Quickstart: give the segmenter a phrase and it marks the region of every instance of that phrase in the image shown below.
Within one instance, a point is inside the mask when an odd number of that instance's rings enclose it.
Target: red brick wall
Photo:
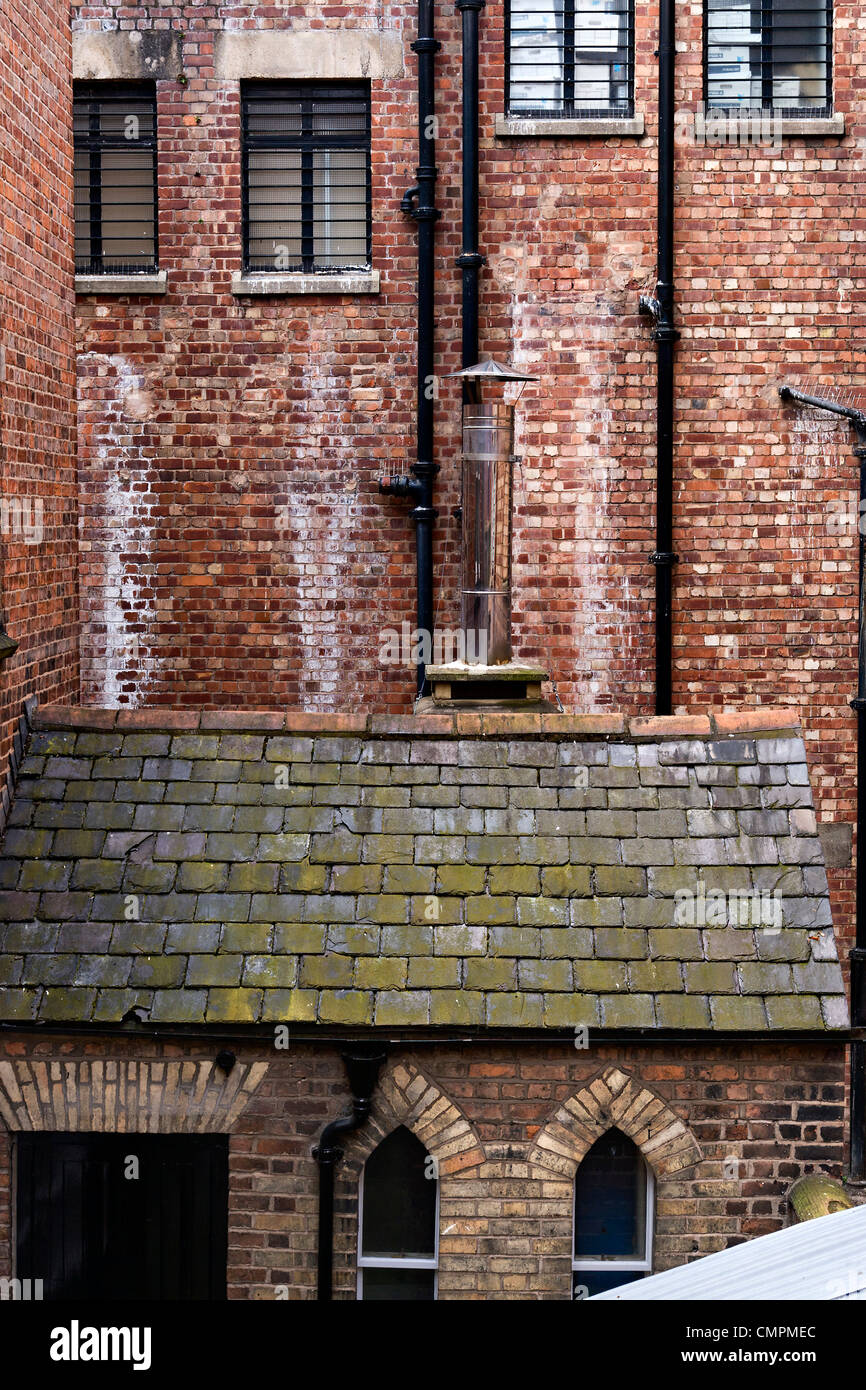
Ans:
[[[213,8],[76,6],[76,26],[98,29],[111,14],[125,28],[167,24],[183,30],[185,82],[158,83],[161,259],[171,282],[166,299],[80,300],[85,701],[96,703],[406,708],[413,695],[412,672],[377,663],[381,630],[414,618],[414,541],[404,502],[377,496],[377,476],[411,462],[414,424],[415,232],[396,208],[416,166],[414,5],[347,4],[323,11],[281,2],[233,6],[232,29],[385,25],[404,34],[404,78],[373,82],[373,239],[383,289],[379,296],[236,300],[229,291],[241,248],[238,85],[213,78],[212,39],[224,21]],[[860,386],[866,257],[861,200],[866,126],[858,101],[866,44],[854,0],[836,0],[835,107],[846,117],[846,137],[784,137],[781,149],[710,147],[695,142],[686,116],[701,103],[700,7],[678,5],[677,283],[679,327],[676,434],[675,707],[691,710],[779,701],[800,709],[808,732],[819,818],[853,820],[856,583],[855,468],[846,426],[798,415],[776,397],[783,378],[814,378],[852,391]],[[566,708],[647,710],[652,702],[655,352],[636,301],[654,285],[656,178],[656,6],[637,6],[635,108],[646,117],[645,138],[497,139],[492,126],[504,107],[503,4],[490,0],[482,15],[481,301],[482,347],[540,376],[519,402],[515,512],[515,652],[547,663]],[[458,391],[443,375],[459,364],[459,18],[444,4],[437,10],[440,221],[437,225],[438,445],[437,622],[455,625]],[[851,875],[834,873],[835,910],[843,929],[851,908]]]
[[[472,1047],[444,1043],[391,1049],[388,1064],[417,1068],[467,1120],[485,1153],[472,1167],[441,1162],[440,1297],[571,1297],[571,1182],[526,1162],[533,1140],[558,1106],[612,1065],[649,1088],[684,1122],[701,1152],[698,1163],[657,1180],[654,1269],[667,1268],[788,1224],[785,1195],[795,1178],[814,1171],[839,1177],[843,1163],[844,1049],[837,1044],[604,1045],[577,1052],[567,1042],[509,1045],[491,1042]],[[269,1060],[269,1072],[233,1129],[230,1146],[229,1287],[232,1298],[314,1298],[316,1267],[317,1171],[311,1151],[327,1121],[346,1110],[349,1098],[337,1048],[323,1043],[316,1048],[290,1039],[288,1051],[276,1051],[265,1044],[233,1045],[241,1061]],[[156,1044],[132,1038],[54,1041],[10,1038],[0,1052],[10,1056],[81,1058],[212,1057],[215,1050],[200,1043]],[[345,1142],[346,1158],[338,1170],[335,1234],[335,1286],[338,1297],[354,1297],[358,1177],[365,1153],[363,1133]],[[4,1135],[0,1129],[0,1274],[9,1248],[8,1180],[4,1176]]]
[[[6,375],[0,383],[0,482],[4,519],[0,539],[0,599],[9,632],[21,645],[0,670],[0,759],[4,759],[25,696],[35,693],[42,699],[70,701],[78,692],[77,623],[77,554],[74,425],[74,313],[72,245],[71,52],[67,6],[60,0],[45,0],[36,7],[25,0],[10,0],[0,15],[3,62],[0,66],[0,165],[2,300],[2,339]]]

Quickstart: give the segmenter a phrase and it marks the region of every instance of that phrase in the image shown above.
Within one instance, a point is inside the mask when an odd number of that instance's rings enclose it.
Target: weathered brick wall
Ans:
[[[47,0],[35,7],[24,0],[10,0],[0,12],[0,201],[3,223],[0,263],[3,278],[2,329],[3,368],[0,381],[0,602],[9,632],[21,645],[0,671],[0,765],[3,769],[24,698],[32,693],[54,701],[75,698],[78,690],[77,623],[77,553],[74,418],[74,310],[72,241],[71,50],[67,7],[63,0]]]
[[[329,8],[238,3],[228,16],[207,7],[74,3],[77,29],[170,27],[183,32],[184,81],[159,81],[161,252],[170,283],[167,297],[79,301],[87,653],[83,698],[94,704],[300,705],[308,709],[405,708],[412,696],[412,672],[377,664],[381,629],[413,618],[413,538],[403,502],[377,497],[378,474],[403,470],[412,450],[414,397],[414,229],[396,210],[414,171],[414,6],[355,3]],[[781,148],[704,146],[689,132],[701,98],[701,5],[678,4],[677,274],[679,302],[676,437],[675,705],[691,710],[779,699],[800,710],[808,728],[819,818],[852,821],[856,571],[855,475],[845,426],[782,409],[775,391],[784,376],[812,376],[847,390],[859,387],[864,275],[864,119],[856,100],[866,41],[854,0],[836,0],[834,99],[847,124],[845,137],[784,136]],[[503,5],[490,0],[482,14],[482,346],[540,376],[520,400],[514,555],[517,652],[547,661],[568,709],[645,708],[651,703],[654,434],[654,350],[636,301],[654,283],[657,5],[637,6],[635,96],[648,133],[642,138],[496,138],[493,121],[504,108]],[[237,300],[228,289],[241,246],[238,88],[213,76],[218,30],[381,28],[404,37],[404,76],[372,83],[374,264],[383,272],[379,296]],[[443,375],[458,364],[459,21],[448,5],[440,6],[437,274],[439,505],[437,556],[438,622],[454,625],[458,393]],[[850,870],[833,869],[834,900],[843,929],[852,907]]]
[[[582,1053],[567,1043],[484,1043],[474,1047],[455,1043],[409,1046],[393,1043],[369,1130],[348,1144],[337,1182],[335,1283],[338,1297],[355,1297],[358,1172],[374,1137],[401,1121],[410,1124],[440,1159],[440,1298],[569,1298],[571,1294],[572,1169],[557,1172],[539,1162],[539,1139],[566,1100],[600,1091],[597,1079],[625,1077],[632,1091],[649,1092],[651,1113],[675,1116],[679,1139],[646,1155],[658,1169],[654,1268],[669,1267],[778,1228],[789,1219],[783,1198],[792,1181],[806,1172],[841,1174],[844,1047],[829,1043],[690,1045],[595,1044]],[[241,1064],[265,1060],[269,1070],[233,1128],[230,1148],[229,1285],[232,1298],[272,1299],[284,1285],[291,1300],[315,1295],[317,1172],[311,1151],[324,1125],[349,1104],[338,1047],[290,1038],[287,1052],[262,1043],[232,1043]],[[119,1039],[34,1040],[32,1035],[0,1042],[0,1056],[74,1059],[213,1058],[213,1045]],[[0,1182],[0,1233],[9,1219]]]

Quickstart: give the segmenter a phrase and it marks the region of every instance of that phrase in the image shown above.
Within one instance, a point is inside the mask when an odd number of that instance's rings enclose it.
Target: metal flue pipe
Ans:
[[[678,558],[673,549],[674,347],[679,334],[674,325],[675,25],[675,0],[661,0],[660,15],[658,85],[659,107],[657,229],[657,283],[654,298],[641,297],[640,310],[656,319],[653,337],[657,347],[656,548],[649,560],[655,567],[655,711],[661,716],[672,713],[672,568]]]

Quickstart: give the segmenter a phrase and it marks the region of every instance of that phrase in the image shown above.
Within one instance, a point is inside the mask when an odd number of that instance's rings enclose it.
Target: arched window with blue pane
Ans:
[[[575,1183],[573,1277],[573,1298],[586,1298],[643,1277],[651,1272],[654,1189],[653,1175],[637,1146],[615,1127],[599,1138],[586,1154],[577,1171]]]
[[[370,1155],[363,1170],[360,1195],[358,1298],[367,1301],[420,1301],[436,1299],[436,1274],[438,1263],[438,1178],[436,1162],[419,1140],[402,1125],[385,1138]]]

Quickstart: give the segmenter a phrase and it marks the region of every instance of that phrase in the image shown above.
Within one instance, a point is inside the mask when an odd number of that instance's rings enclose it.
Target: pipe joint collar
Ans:
[[[315,1146],[312,1151],[312,1156],[319,1165],[324,1166],[336,1166],[343,1156],[343,1151],[340,1147],[324,1146]]]
[[[649,556],[649,563],[657,567],[666,566],[671,566],[679,561],[679,555],[673,552],[655,551]]]
[[[412,41],[410,45],[411,50],[417,54],[434,53],[440,50],[442,46],[439,40],[430,36],[421,36]]]
[[[486,256],[476,251],[463,251],[455,260],[455,264],[462,269],[477,269],[486,264],[487,260]]]
[[[666,323],[658,323],[652,334],[653,340],[658,343],[676,342],[681,337],[681,333],[672,324]]]
[[[467,10],[472,10],[479,11],[485,8],[486,0],[455,0],[455,10],[459,12]]]

